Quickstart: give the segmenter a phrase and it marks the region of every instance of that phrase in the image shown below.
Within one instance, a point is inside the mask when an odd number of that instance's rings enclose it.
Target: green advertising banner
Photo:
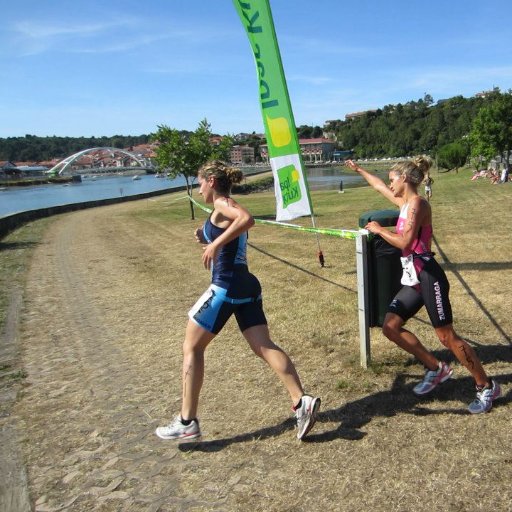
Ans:
[[[268,152],[275,183],[276,207],[276,221],[284,221],[312,214],[312,208],[293,115],[270,7],[268,0],[252,0],[248,1],[234,0],[235,7],[245,28],[251,45],[255,60],[259,85],[260,103],[268,148]]]

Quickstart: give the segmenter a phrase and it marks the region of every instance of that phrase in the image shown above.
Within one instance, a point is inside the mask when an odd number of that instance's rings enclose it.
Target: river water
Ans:
[[[8,187],[0,189],[0,217],[14,213],[48,207],[130,195],[175,188],[185,185],[185,180],[182,175],[174,179],[164,178],[155,178],[155,175],[141,175],[139,180],[133,180],[131,176],[99,177],[95,179],[91,177],[84,178],[81,183],[39,185],[24,187]],[[356,175],[344,174],[338,169],[332,167],[307,169],[308,183],[311,190],[339,189],[340,181],[343,181],[343,186],[351,186],[361,183],[362,179]]]

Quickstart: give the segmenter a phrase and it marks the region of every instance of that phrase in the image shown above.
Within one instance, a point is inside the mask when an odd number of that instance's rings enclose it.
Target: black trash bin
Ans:
[[[389,304],[401,287],[402,266],[400,261],[401,251],[387,242],[381,237],[377,235],[372,235],[368,244],[368,252],[367,256],[369,292],[369,327],[382,326]],[[397,210],[374,210],[363,213],[359,219],[359,225],[362,229],[369,221],[376,221],[384,227],[395,226],[399,215]]]

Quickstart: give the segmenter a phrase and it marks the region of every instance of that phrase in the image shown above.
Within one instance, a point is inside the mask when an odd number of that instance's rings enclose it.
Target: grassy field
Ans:
[[[182,193],[98,209],[92,218],[84,211],[35,222],[12,233],[0,243],[0,313],[5,327],[12,293],[21,289],[26,304],[20,340],[23,352],[16,367],[30,379],[15,412],[29,433],[23,444],[34,499],[44,495],[55,506],[76,495],[78,499],[70,510],[154,510],[383,511],[439,510],[460,511],[510,511],[512,464],[510,454],[511,342],[512,240],[510,236],[512,184],[492,185],[487,181],[472,182],[470,169],[457,173],[433,174],[434,250],[450,281],[456,330],[473,345],[488,372],[501,382],[505,394],[490,414],[472,418],[465,409],[475,395],[470,377],[438,343],[423,311],[408,326],[444,360],[453,362],[456,377],[423,401],[412,396],[411,388],[424,375],[421,365],[384,338],[378,329],[372,329],[372,364],[366,371],[360,367],[354,242],[332,237],[319,238],[327,265],[319,268],[315,235],[259,224],[250,231],[249,266],[262,282],[265,309],[273,339],[290,354],[308,391],[322,396],[322,413],[307,442],[299,443],[293,438],[292,421],[286,417],[289,401],[279,382],[249,351],[231,320],[208,350],[206,377],[200,411],[205,441],[188,447],[158,442],[151,433],[156,424],[178,411],[180,392],[180,352],[187,310],[207,286],[210,278],[201,266],[199,249],[191,233],[206,217],[200,209],[194,222]],[[157,461],[166,459],[161,482],[156,474],[143,485],[148,495],[174,485],[175,502],[163,501],[158,508],[132,508],[109,501],[88,509],[94,497],[87,490],[96,469],[109,468],[110,449],[127,477],[118,490],[128,496],[139,496],[145,476],[122,467],[123,459],[149,453]],[[368,187],[312,193],[318,228],[357,229],[359,216],[365,211],[393,207]],[[122,354],[100,379],[87,372],[87,360],[109,344]],[[236,196],[257,217],[270,218],[276,210],[272,192]],[[88,387],[105,380],[112,388],[100,390],[106,409],[96,415]],[[75,333],[85,346],[76,357],[57,353],[62,347],[72,352]],[[83,461],[84,473],[80,461],[93,442],[106,451]],[[71,282],[67,294],[51,286],[63,274]],[[74,225],[95,237],[93,243],[75,239]],[[58,357],[38,377],[38,358]],[[69,243],[53,244],[59,224]],[[137,445],[117,446],[132,435],[137,438]],[[68,308],[81,299],[79,304],[65,323]],[[57,385],[51,378],[63,368],[64,374]],[[88,416],[83,420],[76,411],[88,407]],[[73,469],[78,475],[61,482]],[[309,227],[309,218],[296,221]],[[57,256],[68,265],[63,270]]]
[[[511,330],[507,320],[512,283],[504,276],[510,276],[512,245],[509,229],[512,221],[510,202],[512,198],[512,184],[493,185],[487,180],[471,181],[472,170],[466,168],[458,173],[434,173],[433,197],[434,251],[450,276],[456,323],[464,336],[476,339],[496,335],[508,343]],[[314,345],[334,352],[353,366],[359,358],[353,338],[357,332],[355,254],[354,242],[330,237],[320,237],[319,242],[326,259],[326,268],[320,269],[316,258],[317,240],[315,235],[259,225],[251,231],[251,268],[262,281],[270,318],[274,309],[281,310],[283,304],[291,308],[275,328],[278,340],[285,335],[291,323],[300,325],[302,335]],[[357,229],[360,215],[366,210],[395,208],[369,187],[347,189],[342,195],[335,191],[317,192],[312,194],[317,226],[327,228]],[[403,365],[404,355],[385,340],[377,329],[373,329],[373,369],[379,371],[381,366],[393,366],[397,357]],[[142,210],[135,215],[151,217],[159,222],[189,221],[189,211],[178,202],[155,208]],[[273,192],[237,197],[257,217],[268,218],[274,214],[275,208]],[[414,328],[436,347],[426,315],[421,315]],[[293,221],[304,226],[312,226],[309,218]],[[313,294],[311,288],[320,283],[323,287]],[[351,350],[347,351],[343,344],[351,339]],[[483,320],[490,323],[492,335],[487,327],[483,329]],[[204,212],[197,211],[198,221],[204,219]],[[383,168],[378,173],[384,179],[388,179]],[[478,283],[478,292],[473,290],[473,283]]]

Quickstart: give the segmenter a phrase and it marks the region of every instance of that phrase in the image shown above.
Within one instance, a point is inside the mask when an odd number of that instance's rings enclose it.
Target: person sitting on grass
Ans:
[[[195,232],[196,240],[203,245],[202,261],[205,268],[212,271],[212,283],[190,311],[183,347],[182,401],[181,412],[170,424],[156,429],[156,434],[163,439],[198,438],[201,434],[197,416],[199,396],[204,376],[204,354],[208,345],[221,330],[230,317],[234,314],[241,332],[255,354],[264,360],[277,374],[290,395],[297,422],[297,439],[302,440],[314,425],[321,402],[320,398],[305,394],[301,382],[294,366],[288,355],[271,340],[262,304],[262,294],[259,280],[248,270],[246,254],[248,231],[254,224],[254,219],[247,209],[236,202],[230,195],[232,185],[241,181],[244,176],[240,170],[228,166],[218,159],[202,166],[198,173],[199,191],[207,204],[213,204],[213,210],[204,225]]]
[[[389,339],[421,361],[426,369],[424,379],[412,389],[416,395],[424,395],[429,393],[438,385],[451,377],[453,370],[445,363],[438,360],[430,350],[429,352],[414,334],[402,326],[425,305],[431,322],[437,336],[443,345],[449,349],[472,375],[476,384],[476,398],[469,406],[469,411],[475,414],[489,411],[494,400],[501,396],[501,389],[496,381],[488,377],[472,347],[456,333],[453,327],[452,307],[449,298],[449,283],[444,271],[435,259],[431,249],[431,242],[433,235],[431,205],[418,194],[418,188],[431,165],[431,160],[426,157],[419,157],[411,161],[406,161],[395,164],[389,172],[390,187],[386,185],[383,180],[363,169],[351,160],[346,161],[347,166],[358,173],[377,191],[401,209],[395,233],[390,231],[373,220],[365,226],[370,232],[379,235],[390,244],[402,250],[404,272],[402,278],[403,286],[390,304],[384,320],[383,333]]]

